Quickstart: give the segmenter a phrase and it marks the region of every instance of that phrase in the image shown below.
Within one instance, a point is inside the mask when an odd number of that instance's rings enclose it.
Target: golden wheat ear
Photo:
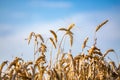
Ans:
[[[53,46],[56,48],[56,45],[53,39],[54,38],[49,38]]]
[[[103,56],[104,57],[110,52],[115,52],[114,49],[110,49],[106,51]]]
[[[28,45],[29,45],[32,38],[32,36],[36,35],[34,34],[36,33],[32,32],[28,35],[30,36],[24,40],[28,40]]]
[[[102,27],[102,26],[108,22],[108,20],[105,21],[96,27],[95,33],[96,32]]]
[[[40,34],[36,34],[36,38],[37,36],[44,44],[44,39],[43,38]]]
[[[71,24],[68,28],[68,32],[69,31],[74,27],[75,27],[75,24]]]
[[[82,45],[82,52],[83,50],[86,46],[86,44],[89,38],[87,37],[86,37]]]
[[[52,30],[49,31],[53,34],[53,35],[56,42],[57,42],[57,34]]]
[[[0,66],[0,72],[2,70],[5,65],[6,63],[7,65],[8,61],[4,61]]]
[[[57,30],[59,31],[69,31],[65,28],[61,28],[59,29]]]

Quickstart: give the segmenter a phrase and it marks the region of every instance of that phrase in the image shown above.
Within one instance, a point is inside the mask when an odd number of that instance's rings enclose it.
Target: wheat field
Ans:
[[[104,25],[109,21],[107,20],[106,20],[96,27],[95,31],[94,44],[90,46],[86,52],[87,42],[89,41],[89,37],[86,37],[81,46],[82,50],[80,54],[73,57],[73,55],[71,52],[72,50],[67,51],[69,52],[64,52],[62,45],[63,45],[64,40],[68,35],[69,39],[70,46],[72,46],[74,41],[73,39],[74,37],[74,32],[72,32],[72,29],[75,28],[75,24],[72,24],[70,25],[66,28],[61,28],[56,31],[50,30],[50,32],[52,36],[45,40],[44,39],[41,34],[36,34],[35,32],[31,32],[28,37],[28,38],[25,39],[28,43],[29,46],[32,38],[34,41],[34,60],[25,62],[24,59],[17,57],[15,57],[13,61],[8,63],[8,61],[5,61],[0,64],[0,80],[120,80],[120,64],[117,65],[119,66],[116,66],[114,61],[106,61],[105,59],[106,55],[110,53],[110,52],[115,53],[115,51],[114,49],[110,49],[106,50],[103,54],[100,50],[96,45],[97,43],[97,38],[96,34],[100,29]],[[47,62],[46,54],[48,50],[47,42],[48,43],[52,45],[50,48],[56,50],[56,54],[51,51],[47,53],[50,53],[50,61]],[[64,33],[60,41],[58,38],[58,32],[60,32]],[[55,54],[55,60],[53,63],[52,54]],[[41,54],[37,57],[36,56],[37,54]]]

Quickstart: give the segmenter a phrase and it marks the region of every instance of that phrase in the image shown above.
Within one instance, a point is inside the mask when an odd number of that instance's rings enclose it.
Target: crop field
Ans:
[[[109,20],[105,20],[95,28],[94,38],[93,45],[90,46],[90,48],[87,44],[88,40],[89,42],[89,37],[86,37],[81,46],[82,50],[80,54],[75,56],[73,56],[72,51],[72,49],[67,52],[64,52],[64,47],[62,46],[64,43],[64,39],[67,37],[69,40],[69,45],[71,48],[74,42],[74,33],[71,29],[76,28],[75,24],[70,24],[68,27],[64,28],[60,28],[56,31],[50,30],[50,32],[52,36],[50,37],[46,40],[43,38],[41,34],[36,34],[35,32],[31,32],[28,37],[28,38],[24,39],[28,42],[28,45],[30,45],[30,43],[34,42],[34,60],[28,61],[27,62],[23,59],[19,57],[15,57],[14,60],[8,63],[8,61],[5,61],[0,64],[0,80],[120,80],[120,65],[117,66],[114,61],[108,61],[105,59],[107,54],[111,53],[116,54],[114,49],[110,49],[106,50],[103,54],[101,51],[96,45],[98,43],[96,34],[99,33],[100,28],[105,28],[103,27],[108,21]],[[47,54],[49,53],[50,60],[48,62],[48,59],[46,57],[46,52]],[[61,32],[64,34],[62,36],[58,36],[58,33]],[[55,58],[53,62],[53,56],[52,58],[53,53],[55,56],[54,55]],[[52,45],[50,46],[48,51],[48,46],[47,44]],[[86,46],[88,50],[86,52]],[[53,52],[54,49],[57,52]],[[61,37],[61,39],[57,39],[60,37]],[[39,54],[39,56],[35,56],[38,54]]]

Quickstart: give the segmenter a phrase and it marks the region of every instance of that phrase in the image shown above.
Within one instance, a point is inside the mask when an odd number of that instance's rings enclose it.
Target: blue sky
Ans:
[[[97,45],[101,50],[103,52],[108,49],[111,48],[115,49],[116,53],[120,57],[119,53],[120,51],[120,23],[120,0],[18,0],[0,0],[0,62],[4,61],[5,60],[11,60],[16,56],[22,56],[25,60],[29,60],[33,58],[33,49],[32,44],[28,46],[26,41],[24,40],[29,34],[29,33],[33,31],[37,33],[41,33],[44,37],[49,36],[49,30],[51,29],[56,30],[60,27],[67,27],[70,23],[75,23],[78,28],[79,26],[80,31],[76,29],[72,30],[76,33],[74,35],[75,37],[75,42],[73,46],[73,51],[74,55],[77,55],[81,50],[81,45],[85,37],[88,36],[90,37],[90,42],[89,40],[88,45],[92,45],[94,31],[96,26],[106,19],[110,20],[109,21],[97,34],[98,39],[98,43]],[[117,61],[116,58],[112,52],[108,55],[115,61]]]

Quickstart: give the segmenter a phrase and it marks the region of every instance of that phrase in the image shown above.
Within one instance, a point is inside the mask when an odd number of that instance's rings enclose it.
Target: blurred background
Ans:
[[[28,37],[30,32],[40,33],[46,40],[50,35],[48,34],[50,34],[49,30],[51,29],[56,31],[61,27],[67,27],[71,24],[74,23],[77,28],[73,28],[74,36],[74,43],[72,49],[72,53],[74,56],[79,54],[82,50],[81,51],[81,46],[85,38],[88,36],[89,38],[87,45],[90,46],[93,44],[94,31],[95,31],[96,26],[106,20],[110,21],[102,27],[97,33],[97,47],[100,48],[103,53],[108,49],[114,48],[118,58],[120,57],[120,6],[120,0],[0,0],[0,63],[6,60],[10,60],[9,61],[13,60],[15,56],[21,57],[25,60],[27,61],[29,60],[33,60],[33,52],[34,54],[33,46],[34,46],[32,41],[30,45],[28,45],[26,40],[24,39]],[[107,60],[109,60],[108,57],[114,61],[118,64],[118,60],[120,63],[120,60],[115,57],[117,56],[113,53],[109,53],[106,57]],[[69,49],[69,47],[65,46],[67,52]],[[68,41],[66,41],[66,44],[68,44]],[[49,54],[45,54],[48,56],[49,58]],[[58,36],[61,37],[61,35]],[[88,50],[88,48],[85,49]]]

